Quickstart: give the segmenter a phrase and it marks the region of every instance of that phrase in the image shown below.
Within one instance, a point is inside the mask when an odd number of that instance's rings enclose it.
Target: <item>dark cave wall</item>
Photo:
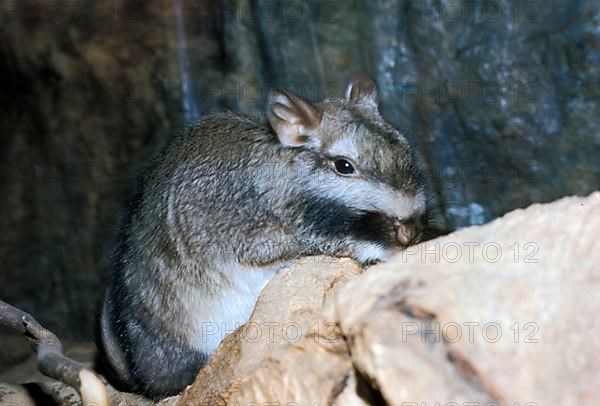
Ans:
[[[101,293],[118,221],[128,197],[135,174],[172,134],[183,129],[186,120],[216,109],[261,113],[269,87],[285,87],[313,100],[341,94],[350,75],[363,69],[373,74],[380,86],[381,111],[388,120],[403,130],[418,149],[429,180],[433,206],[439,213],[435,222],[449,229],[485,222],[515,208],[572,194],[586,194],[600,186],[600,3],[591,1],[364,1],[156,1],[53,2],[29,1],[2,4],[0,19],[0,93],[1,175],[0,260],[1,272],[0,297],[35,314],[47,326],[74,339],[90,337],[95,305]]]
[[[171,9],[159,4],[139,2],[134,8],[120,8],[116,2],[97,2],[97,15],[89,10],[90,4],[78,6],[73,2],[58,2],[56,19],[47,15],[47,2],[28,1],[4,12],[0,32],[0,89],[2,176],[1,259],[2,273],[1,298],[32,312],[50,327],[74,339],[90,336],[93,310],[102,289],[102,280],[106,275],[116,225],[131,188],[132,176],[168,135],[182,126],[181,98]]]

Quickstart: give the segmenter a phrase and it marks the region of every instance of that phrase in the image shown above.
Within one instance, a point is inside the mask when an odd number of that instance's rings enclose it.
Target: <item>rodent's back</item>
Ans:
[[[226,240],[235,243],[235,235],[243,234],[243,229],[248,218],[257,217],[260,206],[256,181],[271,176],[275,167],[282,165],[282,156],[290,153],[281,150],[276,137],[264,123],[252,117],[228,113],[207,115],[191,126],[182,134],[173,139],[155,161],[143,178],[135,211],[131,213],[129,239],[137,239],[139,245],[159,252],[160,247],[152,247],[152,243],[156,242],[163,247],[170,247],[181,256],[188,252],[196,260],[201,260],[194,248],[203,249],[212,246],[216,251]],[[157,239],[157,234],[165,234],[169,241]]]
[[[270,155],[279,148],[276,136],[264,122],[254,117],[231,113],[215,113],[204,117],[192,125],[181,135],[175,138],[166,148],[160,160],[158,169],[163,171],[170,166],[169,170],[182,169],[182,164],[189,164],[188,169],[207,170],[214,171],[221,169],[229,172],[257,166],[261,159],[267,158],[264,154]],[[252,161],[256,161],[255,165]]]

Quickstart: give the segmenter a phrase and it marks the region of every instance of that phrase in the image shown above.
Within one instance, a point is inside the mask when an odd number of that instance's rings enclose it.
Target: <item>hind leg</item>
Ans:
[[[208,359],[208,355],[190,347],[158,327],[148,323],[147,317],[139,317],[134,306],[128,305],[121,300],[115,301],[107,294],[102,311],[99,327],[99,345],[101,349],[103,365],[107,366],[108,378],[113,377],[113,386],[143,394],[154,399],[158,399],[181,392],[186,386],[193,382],[198,372]]]
[[[145,330],[136,326],[128,329],[129,342],[131,346],[128,357],[132,366],[131,370],[133,378],[144,395],[156,399],[180,393],[185,387],[193,382],[200,369],[207,361],[208,355],[190,347],[177,342],[160,330]]]

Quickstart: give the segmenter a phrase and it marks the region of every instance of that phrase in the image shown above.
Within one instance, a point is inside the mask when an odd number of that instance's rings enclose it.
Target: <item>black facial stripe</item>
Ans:
[[[302,207],[300,215],[304,225],[311,232],[320,236],[337,240],[347,238],[381,244],[386,247],[393,244],[393,237],[392,233],[393,219],[383,214],[371,211],[358,211],[344,206],[332,199],[318,197],[312,194],[305,194],[299,198],[298,207]]]
[[[358,239],[381,244],[385,247],[389,247],[394,243],[392,235],[393,219],[383,214],[375,212],[363,212],[351,222],[350,233],[348,233]]]

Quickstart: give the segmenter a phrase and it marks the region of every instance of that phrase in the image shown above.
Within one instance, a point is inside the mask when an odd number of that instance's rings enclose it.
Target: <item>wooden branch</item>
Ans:
[[[42,326],[30,315],[0,300],[0,324],[5,326],[22,334],[27,338],[37,355],[37,364],[39,371],[45,375],[71,386],[79,392],[84,405],[108,406],[109,402],[106,387],[98,376],[81,364],[67,357],[63,353],[62,344],[56,335]]]

